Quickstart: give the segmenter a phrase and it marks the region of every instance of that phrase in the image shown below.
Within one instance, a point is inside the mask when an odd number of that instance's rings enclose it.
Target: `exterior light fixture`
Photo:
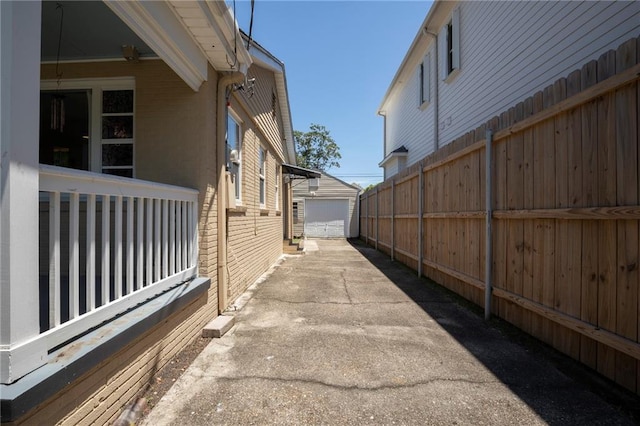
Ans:
[[[135,46],[131,45],[123,45],[122,48],[122,52],[124,59],[128,62],[138,62],[139,60],[139,53]]]

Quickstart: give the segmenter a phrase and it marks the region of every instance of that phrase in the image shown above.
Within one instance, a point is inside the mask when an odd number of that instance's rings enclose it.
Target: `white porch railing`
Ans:
[[[197,273],[198,244],[197,239],[197,190],[50,166],[40,165],[40,323],[41,333],[38,339],[46,339],[46,347],[50,350],[115,316],[174,286],[192,279]]]

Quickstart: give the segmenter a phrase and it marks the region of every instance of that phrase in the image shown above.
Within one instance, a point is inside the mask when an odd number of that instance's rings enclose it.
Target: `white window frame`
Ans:
[[[89,170],[96,173],[102,173],[102,147],[103,143],[102,136],[102,92],[116,90],[133,90],[134,94],[133,119],[133,138],[129,139],[120,140],[119,143],[133,144],[134,149],[134,153],[132,161],[132,177],[136,177],[135,145],[136,121],[136,99],[135,78],[131,77],[120,77],[116,78],[90,79],[71,79],[61,80],[59,84],[57,80],[42,80],[40,86],[40,91],[52,91],[57,89],[64,90],[88,90],[91,94],[91,99],[89,107],[90,124],[89,129]]]
[[[258,192],[259,190],[260,207],[264,209],[266,206],[267,199],[266,201],[266,178],[267,168],[266,170],[267,162],[267,152],[264,147],[260,146],[259,149],[258,165],[259,173],[259,185]]]
[[[439,38],[439,43],[440,75],[441,79],[447,83],[454,79],[459,72],[461,66],[460,43],[460,7],[454,9],[450,20],[441,30]]]
[[[430,90],[430,78],[431,72],[430,63],[431,65],[430,56],[428,53],[418,67],[418,73],[419,97],[419,101],[418,106],[422,109],[426,108],[429,104],[431,95]]]
[[[231,108],[227,108],[227,127],[229,124],[229,120],[231,120],[235,123],[237,127],[235,147],[227,142],[230,150],[237,149],[238,153],[237,166],[237,172],[234,177],[234,187],[236,192],[235,196],[236,204],[241,206],[242,202],[242,165],[243,131],[242,121],[236,113]],[[233,166],[230,165],[230,172],[233,172]],[[226,140],[228,137],[228,127],[227,130]]]
[[[280,195],[280,182],[281,166],[277,163],[275,170],[275,191],[274,206],[276,211],[280,211],[280,203],[279,199]]]

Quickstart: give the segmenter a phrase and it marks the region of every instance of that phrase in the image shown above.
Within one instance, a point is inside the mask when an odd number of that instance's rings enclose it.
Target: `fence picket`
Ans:
[[[424,158],[416,180],[407,169],[392,184],[384,183],[361,197],[361,223],[366,224],[366,241],[386,252],[391,248],[395,258],[413,267],[417,258],[422,260],[417,267],[423,274],[476,303],[481,303],[486,255],[492,258],[493,312],[635,392],[640,393],[640,199],[640,154],[638,146],[640,114],[640,86],[637,72],[640,55],[640,36],[587,64],[496,117]],[[485,253],[482,229],[485,193],[484,128],[494,129],[493,162],[493,253]],[[415,247],[409,241],[417,226],[424,239]],[[393,202],[391,212],[384,208]]]
[[[615,94],[616,114],[616,137],[617,205],[638,205],[638,154],[637,89],[633,86],[626,86],[617,90]],[[638,260],[638,221],[634,220],[617,221],[617,269],[616,334],[636,340],[638,332],[638,323],[627,318],[638,318]],[[636,360],[618,351],[616,355],[616,381],[631,390],[636,391],[637,367]],[[631,39],[618,48],[616,58],[616,72],[620,73],[636,64],[636,39]]]

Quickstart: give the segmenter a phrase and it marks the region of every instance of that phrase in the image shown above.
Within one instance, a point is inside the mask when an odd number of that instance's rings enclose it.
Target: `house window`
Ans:
[[[40,108],[40,163],[127,177],[134,177],[135,161],[134,153],[135,137],[135,80],[131,78],[116,78],[104,80],[92,79],[62,80],[60,83],[51,80],[41,81]]]
[[[280,179],[280,175],[281,169],[279,165],[276,165],[275,174],[275,199],[274,203],[276,211],[277,210],[279,210],[279,199]]]
[[[101,123],[102,127],[101,148],[101,155],[102,173],[127,177],[133,177],[133,162],[134,108],[134,90],[102,90],[102,98]]]
[[[266,208],[266,152],[264,148],[260,147],[259,150],[259,186],[260,204],[261,208]]]
[[[227,151],[228,155],[227,164],[228,169],[232,175],[234,182],[236,203],[241,203],[241,129],[239,124],[239,120],[233,117],[230,111],[228,111],[227,122]]]
[[[296,224],[298,223],[298,202],[293,202],[292,205],[293,223]]]
[[[430,56],[426,55],[419,67],[418,73],[419,83],[419,106],[423,106],[430,101]]]
[[[456,70],[460,69],[460,9],[458,8],[453,11],[451,20],[442,28],[439,39],[439,44],[441,67],[441,80],[447,80]]]

